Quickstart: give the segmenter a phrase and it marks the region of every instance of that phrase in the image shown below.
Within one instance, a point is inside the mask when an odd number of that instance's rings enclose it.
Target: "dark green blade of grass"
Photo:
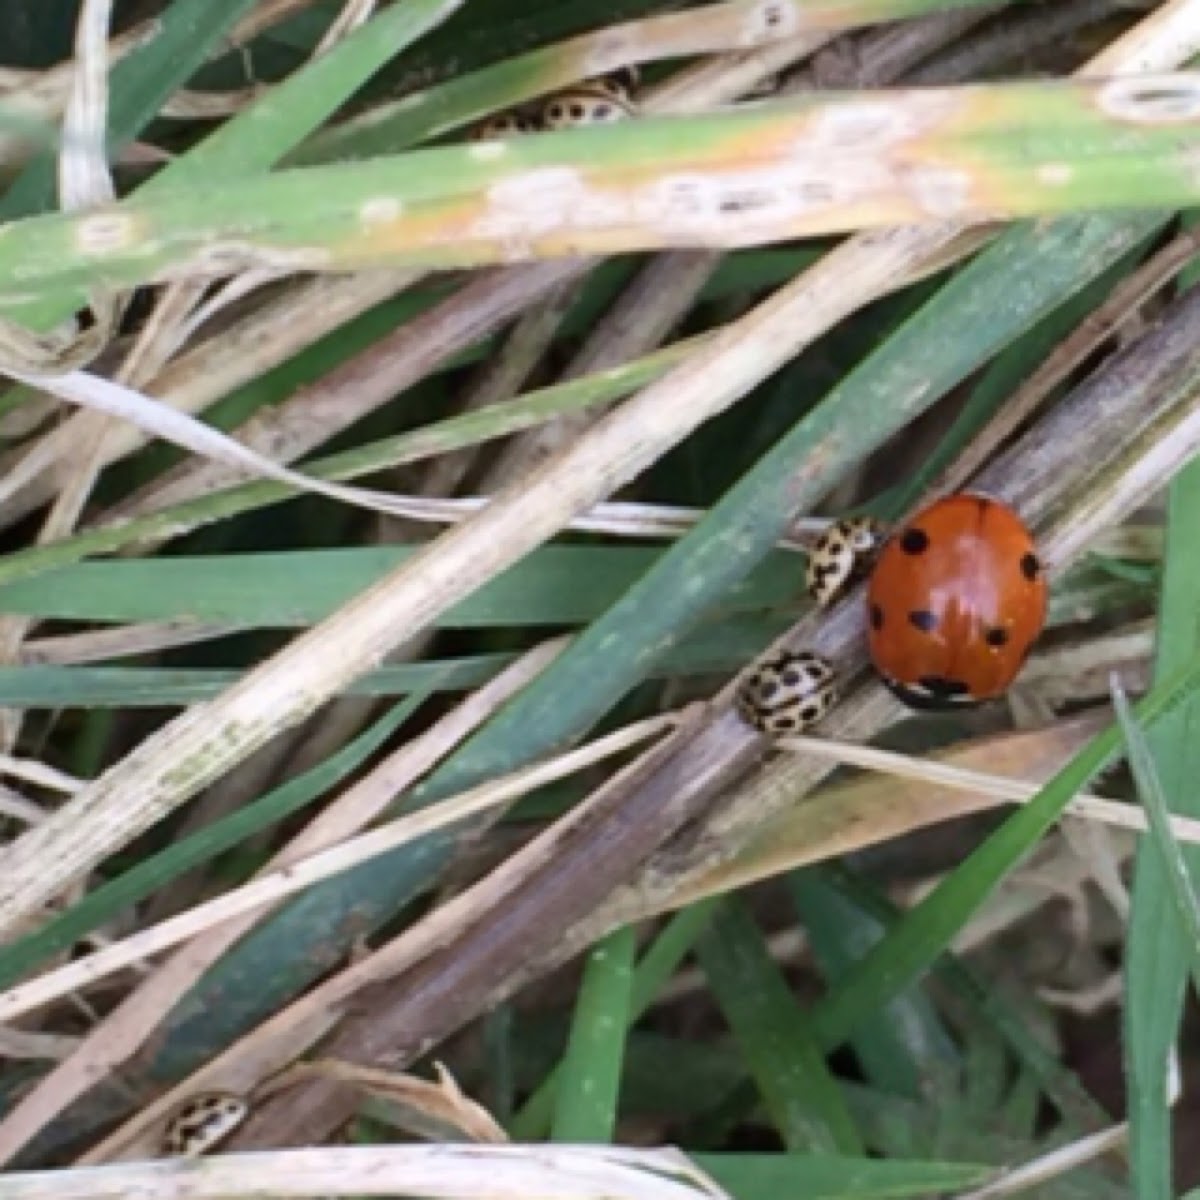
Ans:
[[[759,929],[738,897],[730,896],[717,909],[696,950],[711,989],[735,1037],[781,1139],[789,1149],[861,1154],[862,1140],[810,1029],[807,1014],[803,1013],[775,962]]]
[[[960,1102],[943,1109],[938,1150],[945,1144],[954,1144],[963,1131],[998,1124],[997,1113],[1002,1106],[1007,1078],[1007,1062],[1002,1038],[984,1025],[976,1024],[969,1029],[963,1041],[963,1060],[961,1076]]]
[[[810,412],[712,509],[702,523],[676,544],[537,680],[433,773],[412,799],[419,806],[533,760],[585,732],[650,671],[652,666],[771,551],[794,514],[814,506],[850,468],[1164,223],[1165,215],[1130,215],[1023,225],[1010,230],[966,267]],[[451,838],[429,839],[403,855],[389,855],[302,896],[249,936],[208,976],[188,1003],[189,1019],[169,1019],[152,1074],[169,1078],[203,1060],[308,983],[345,931],[349,912],[382,923],[430,883],[451,854]],[[256,983],[253,1005],[207,1005],[205,997],[247,990],[237,980],[272,980],[270,989]],[[194,1015],[207,1009],[207,1022]]]
[[[27,667],[0,668],[0,703],[16,708],[59,709],[162,708],[213,698],[245,675],[242,670],[206,668],[158,668],[31,665]],[[728,673],[761,651],[788,626],[787,617],[745,618],[709,623],[655,664],[648,679]],[[458,692],[482,685],[515,660],[517,652],[495,652],[449,659],[434,659],[378,669],[358,678],[341,694],[355,696],[386,697],[425,691]]]
[[[610,933],[590,951],[575,1006],[570,1037],[559,1075],[551,1140],[568,1143],[609,1143],[615,1137],[626,1034],[630,1021],[636,937],[631,926]]]
[[[264,171],[318,127],[400,51],[441,23],[452,11],[463,6],[466,0],[408,0],[402,5],[379,12],[325,52],[285,78],[245,110],[216,128],[211,134],[150,181],[149,188],[190,179],[201,182],[213,172],[226,172],[232,177]]]
[[[1030,1072],[1020,1072],[1009,1090],[999,1111],[1002,1127],[1013,1132],[1017,1136],[1032,1140],[1038,1125],[1041,1102],[1041,1089],[1038,1081]]]
[[[273,553],[116,560],[82,563],[0,586],[0,613],[51,619],[109,622],[192,620],[241,627],[295,628],[315,625],[417,552],[412,545],[301,550]],[[477,628],[512,624],[521,627],[582,623],[605,611],[663,555],[655,546],[548,545],[543,546],[442,616],[437,625],[444,628]],[[722,609],[729,614],[779,607],[794,601],[804,566],[801,556],[779,551],[722,599]]]
[[[851,1043],[866,1080],[882,1090],[917,1099],[927,1088],[933,1063],[952,1068],[959,1056],[931,1004],[919,989],[912,989],[887,1005],[883,1019],[856,1033]],[[787,879],[790,895],[808,934],[814,960],[827,981],[834,984],[881,935],[884,927],[826,883],[822,872],[816,868],[792,872]]]
[[[721,1122],[720,1141],[702,1128],[709,1117],[719,1117],[721,1108],[740,1095],[745,1066],[737,1046],[635,1030],[629,1040],[623,1109],[632,1118],[653,1118],[667,1112],[685,1123],[677,1143],[698,1150],[721,1145],[730,1135],[729,1123]],[[1015,1137],[995,1120],[961,1132],[952,1155],[940,1155],[933,1149],[943,1108],[960,1102],[956,1091],[942,1089],[916,1101],[844,1079],[841,1090],[871,1153],[888,1160],[950,1158],[1004,1167],[1033,1158],[1070,1140],[1060,1134],[1035,1139]],[[1092,1170],[1073,1171],[1066,1187],[1052,1189],[1045,1194],[1079,1200],[1128,1200],[1128,1190]],[[757,1108],[753,1086],[749,1086],[749,1102],[738,1101],[737,1113],[731,1124],[763,1125],[768,1118]],[[528,1063],[532,1038],[523,1039],[526,1052],[521,1078],[526,1079],[542,1069],[542,1063]]]
[[[191,704],[217,695],[241,678],[244,672],[228,670],[148,668],[32,667],[24,668],[0,668],[0,703],[17,708],[55,709],[101,707],[130,708],[155,708]],[[515,659],[515,654],[485,654],[453,660],[422,662],[381,669],[359,680],[343,694],[362,696],[392,696],[434,691],[461,691],[482,685]]]
[[[1079,1082],[1033,1034],[1021,1016],[999,992],[982,981],[973,969],[952,953],[944,953],[933,965],[932,970],[948,991],[960,1001],[967,1010],[1003,1037],[1022,1066],[1038,1083],[1063,1117],[1068,1130],[1079,1134],[1094,1132],[1110,1125],[1110,1119]],[[866,879],[842,865],[824,867],[823,876],[846,899],[877,919],[884,928],[891,929],[903,919],[903,912]]]
[[[326,618],[345,602],[386,575],[415,552],[410,546],[332,548],[262,553],[182,555],[156,559],[123,559],[73,564],[0,585],[0,613],[48,619],[95,622],[166,622],[188,620],[239,628],[306,628]],[[661,546],[549,544],[536,550],[437,619],[438,628],[471,629],[510,626],[520,628],[584,623],[601,616],[667,554]],[[776,549],[730,586],[718,603],[721,615],[797,610],[805,556]],[[1113,573],[1103,570],[1105,580],[1119,579],[1120,585],[1106,588],[1114,606],[1151,595],[1153,572],[1138,571]],[[1061,623],[1079,600],[1083,573],[1065,578],[1052,599],[1050,625]]]
[[[357,770],[422,703],[426,694],[417,694],[400,704],[337,753],[309,771],[139,863],[122,874],[92,890],[84,898],[34,932],[0,949],[0,988],[8,988],[51,955],[70,949],[77,941],[180,876],[303,809]]]

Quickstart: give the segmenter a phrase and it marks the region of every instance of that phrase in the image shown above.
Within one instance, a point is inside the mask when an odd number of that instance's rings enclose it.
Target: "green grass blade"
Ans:
[[[610,933],[590,951],[576,1002],[569,1044],[561,1066],[551,1138],[557,1142],[612,1142],[616,1128],[626,1034],[630,1021],[636,936],[631,926]]]
[[[1136,856],[1125,970],[1126,1000],[1123,1013],[1132,1171],[1137,1195],[1145,1200],[1171,1200],[1171,1115],[1167,1103],[1168,1062],[1178,1036],[1189,960],[1188,948],[1174,908],[1163,862],[1152,846],[1141,845]],[[1169,492],[1164,571],[1158,620],[1155,679],[1164,679],[1200,653],[1200,561],[1195,552],[1195,533],[1200,517],[1200,463],[1192,463],[1174,479]],[[1200,816],[1200,799],[1193,784],[1200,773],[1200,700],[1194,697],[1166,717],[1148,736],[1164,789],[1180,815]],[[1192,871],[1200,870],[1200,852],[1193,847],[1182,852]]]
[[[0,703],[17,708],[61,708],[156,707],[185,705],[214,697],[242,678],[241,670],[31,666],[23,668],[0,668]],[[345,695],[376,697],[408,695],[430,691],[460,691],[481,686],[516,658],[514,653],[492,653],[447,660],[433,660],[380,669],[356,680],[346,690]]]
[[[873,505],[872,510],[885,517],[896,517],[912,508],[926,491],[972,442],[979,431],[1087,315],[1098,307],[1152,240],[1147,237],[1087,286],[1045,317],[998,356],[983,373],[944,435],[917,472],[890,492],[885,503]]]
[[[406,0],[405,4],[379,14],[315,60],[283,80],[241,113],[225,122],[200,143],[162,168],[139,191],[143,197],[173,186],[205,185],[213,179],[231,180],[267,170],[337,110],[357,89],[405,46],[441,22],[465,0]],[[121,109],[118,88],[125,62],[119,63],[113,75],[110,132],[119,147],[126,127],[136,132],[157,109],[147,107],[155,96],[159,104],[181,82],[169,74],[176,66],[167,58],[164,79],[145,69],[137,74],[139,86]],[[80,305],[79,295],[56,294],[43,302],[14,310],[13,317],[36,328],[50,327]],[[184,5],[176,4],[164,16],[164,31],[147,49],[152,50],[174,28],[166,25]],[[249,6],[242,2],[217,31],[218,35]],[[199,48],[206,53],[216,39],[201,37]],[[6,197],[0,204],[0,217],[24,215],[18,212],[5,214]],[[201,0],[218,15],[220,5]],[[186,24],[172,40],[189,32]]]
[[[234,177],[267,170],[328,118],[369,79],[402,50],[463,6],[467,0],[407,0],[401,5],[381,11],[326,52],[280,82],[247,109],[220,126],[210,136],[153,178],[143,192],[191,180],[199,183],[212,171]]]
[[[807,1022],[771,955],[761,933],[738,897],[726,897],[698,944],[698,956],[715,997],[740,1046],[774,1124],[786,1146],[793,1150],[808,1149],[853,1154],[862,1152],[862,1141]]]
[[[77,564],[0,587],[0,613],[59,619],[112,622],[187,619],[245,627],[277,628],[304,627],[320,621],[416,553],[413,547],[389,546],[95,562]],[[547,544],[444,615],[438,624],[445,628],[574,624],[589,620],[613,603],[662,556],[660,548],[636,546],[580,546]],[[786,605],[794,596],[798,559],[781,550],[722,606],[726,616]]]
[[[387,266],[445,268],[514,262],[514,245],[526,259],[680,246],[732,247],[746,244],[746,195],[762,196],[752,239],[759,244],[857,229],[945,220],[944,210],[919,204],[908,181],[919,163],[960,174],[966,184],[956,218],[965,221],[1109,209],[1177,208],[1200,201],[1200,183],[1179,151],[1180,141],[1200,127],[1200,116],[1187,128],[1156,118],[1151,95],[1141,99],[1130,81],[1119,107],[1099,94],[1116,84],[1074,81],[994,84],[940,92],[934,97],[959,117],[930,132],[923,127],[932,98],[923,91],[892,93],[886,103],[917,144],[891,147],[896,169],[877,173],[877,186],[852,204],[837,197],[822,205],[786,186],[761,190],[763,177],[798,170],[795,151],[833,123],[857,118],[857,99],[811,96],[700,116],[651,118],[512,139],[501,154],[480,153],[479,145],[451,145],[365,162],[282,171],[214,184],[140,192],[101,213],[47,215],[14,222],[0,241],[0,311],[24,310],[31,297],[90,287],[127,288],[217,262],[221,268],[264,266],[327,271]],[[851,166],[813,151],[804,168],[838,196],[837,181]],[[547,170],[563,182],[527,204],[529,173]],[[583,224],[577,214],[594,189],[603,199]],[[684,174],[691,182],[679,196],[663,183]]]
[[[1163,874],[1183,935],[1183,948],[1194,986],[1200,995],[1200,906],[1181,847],[1171,828],[1172,808],[1168,803],[1150,747],[1130,708],[1129,702],[1118,681],[1113,679],[1113,702],[1128,751],[1127,756],[1140,799],[1147,814],[1152,844],[1160,855]]]
[[[674,915],[644,954],[634,970],[630,1003],[627,1017],[629,1027],[643,1015],[694,945],[712,917],[718,901],[707,900],[694,904]],[[562,1072],[562,1064],[551,1070],[512,1120],[509,1132],[515,1141],[526,1142],[544,1139],[553,1121]]]
[[[279,787],[224,818],[155,854],[113,879],[92,890],[83,899],[24,938],[0,948],[0,989],[13,985],[51,955],[70,949],[78,940],[185,873],[303,809],[359,768],[422,703],[426,694],[417,694],[400,704],[337,753],[303,775]]]

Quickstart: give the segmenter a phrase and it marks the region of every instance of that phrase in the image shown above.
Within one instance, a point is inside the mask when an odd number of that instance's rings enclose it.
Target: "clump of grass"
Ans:
[[[343,4],[88,0],[61,22],[22,0],[0,79],[0,349],[2,705],[8,841],[0,852],[1,1194],[168,1192],[181,1165],[161,1158],[164,1125],[186,1097],[233,1092],[250,1108],[198,1186],[212,1193],[687,1196],[1171,1196],[1200,1178],[1189,1142],[1172,1138],[1173,1109],[1197,1064],[1176,1044],[1196,958],[1190,725],[1197,682],[1193,456],[1200,450],[1200,293],[1193,288],[1195,176],[1200,3],[1005,5],[907,0],[466,4],[459,0]],[[826,517],[854,509],[896,519],[930,494],[967,485],[1004,497],[1034,529],[1055,590],[1048,633],[1006,700],[973,712],[913,719],[869,671],[859,591],[819,614],[802,598],[802,553]],[[814,736],[768,748],[734,711],[738,673],[774,644],[817,648],[837,663],[842,700]],[[638,64],[634,116],[608,126],[475,141],[479,119]],[[1092,1081],[1123,1065],[1126,1101]]]

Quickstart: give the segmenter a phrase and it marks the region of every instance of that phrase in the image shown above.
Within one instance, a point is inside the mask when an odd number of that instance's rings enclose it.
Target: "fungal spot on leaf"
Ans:
[[[1132,78],[1111,80],[1098,90],[1097,99],[1100,107],[1108,114],[1136,124],[1162,125],[1194,121],[1200,116],[1200,80],[1193,76],[1174,76],[1170,81]]]
[[[137,224],[130,215],[125,213],[102,213],[81,218],[75,227],[76,245],[81,253],[88,256],[97,256],[120,251],[135,242]]]

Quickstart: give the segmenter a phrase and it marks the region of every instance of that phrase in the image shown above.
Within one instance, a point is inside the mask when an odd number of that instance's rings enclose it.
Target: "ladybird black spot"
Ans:
[[[1041,566],[1040,562],[1036,555],[1031,552],[1026,552],[1022,557],[1020,561],[1020,568],[1026,579],[1032,582],[1036,580],[1040,574]]]
[[[908,620],[911,625],[923,632],[932,632],[938,626],[938,618],[934,613],[928,610],[915,610],[908,613]]]
[[[775,681],[768,679],[762,679],[756,682],[760,700],[765,702],[770,700],[774,696],[778,690],[778,685]]]
[[[800,672],[792,668],[788,668],[783,671],[780,678],[783,685],[790,687],[794,687],[801,683],[802,677]]]
[[[800,718],[804,724],[810,724],[818,719],[822,711],[820,704],[812,703],[803,706],[800,711]]]
[[[1004,628],[998,627],[993,627],[986,632],[985,639],[988,645],[994,648],[1000,648],[1004,646],[1008,643],[1009,637],[1008,633]]]
[[[573,103],[569,109],[570,115],[577,120],[581,120],[585,115],[585,109],[583,105],[579,103]]]
[[[924,553],[929,545],[929,538],[925,531],[918,528],[910,528],[904,532],[900,540],[900,545],[903,552],[910,555],[916,555]]]
[[[873,629],[878,630],[882,629],[884,622],[884,614],[882,608],[876,604],[872,604],[870,612],[870,622]]]

